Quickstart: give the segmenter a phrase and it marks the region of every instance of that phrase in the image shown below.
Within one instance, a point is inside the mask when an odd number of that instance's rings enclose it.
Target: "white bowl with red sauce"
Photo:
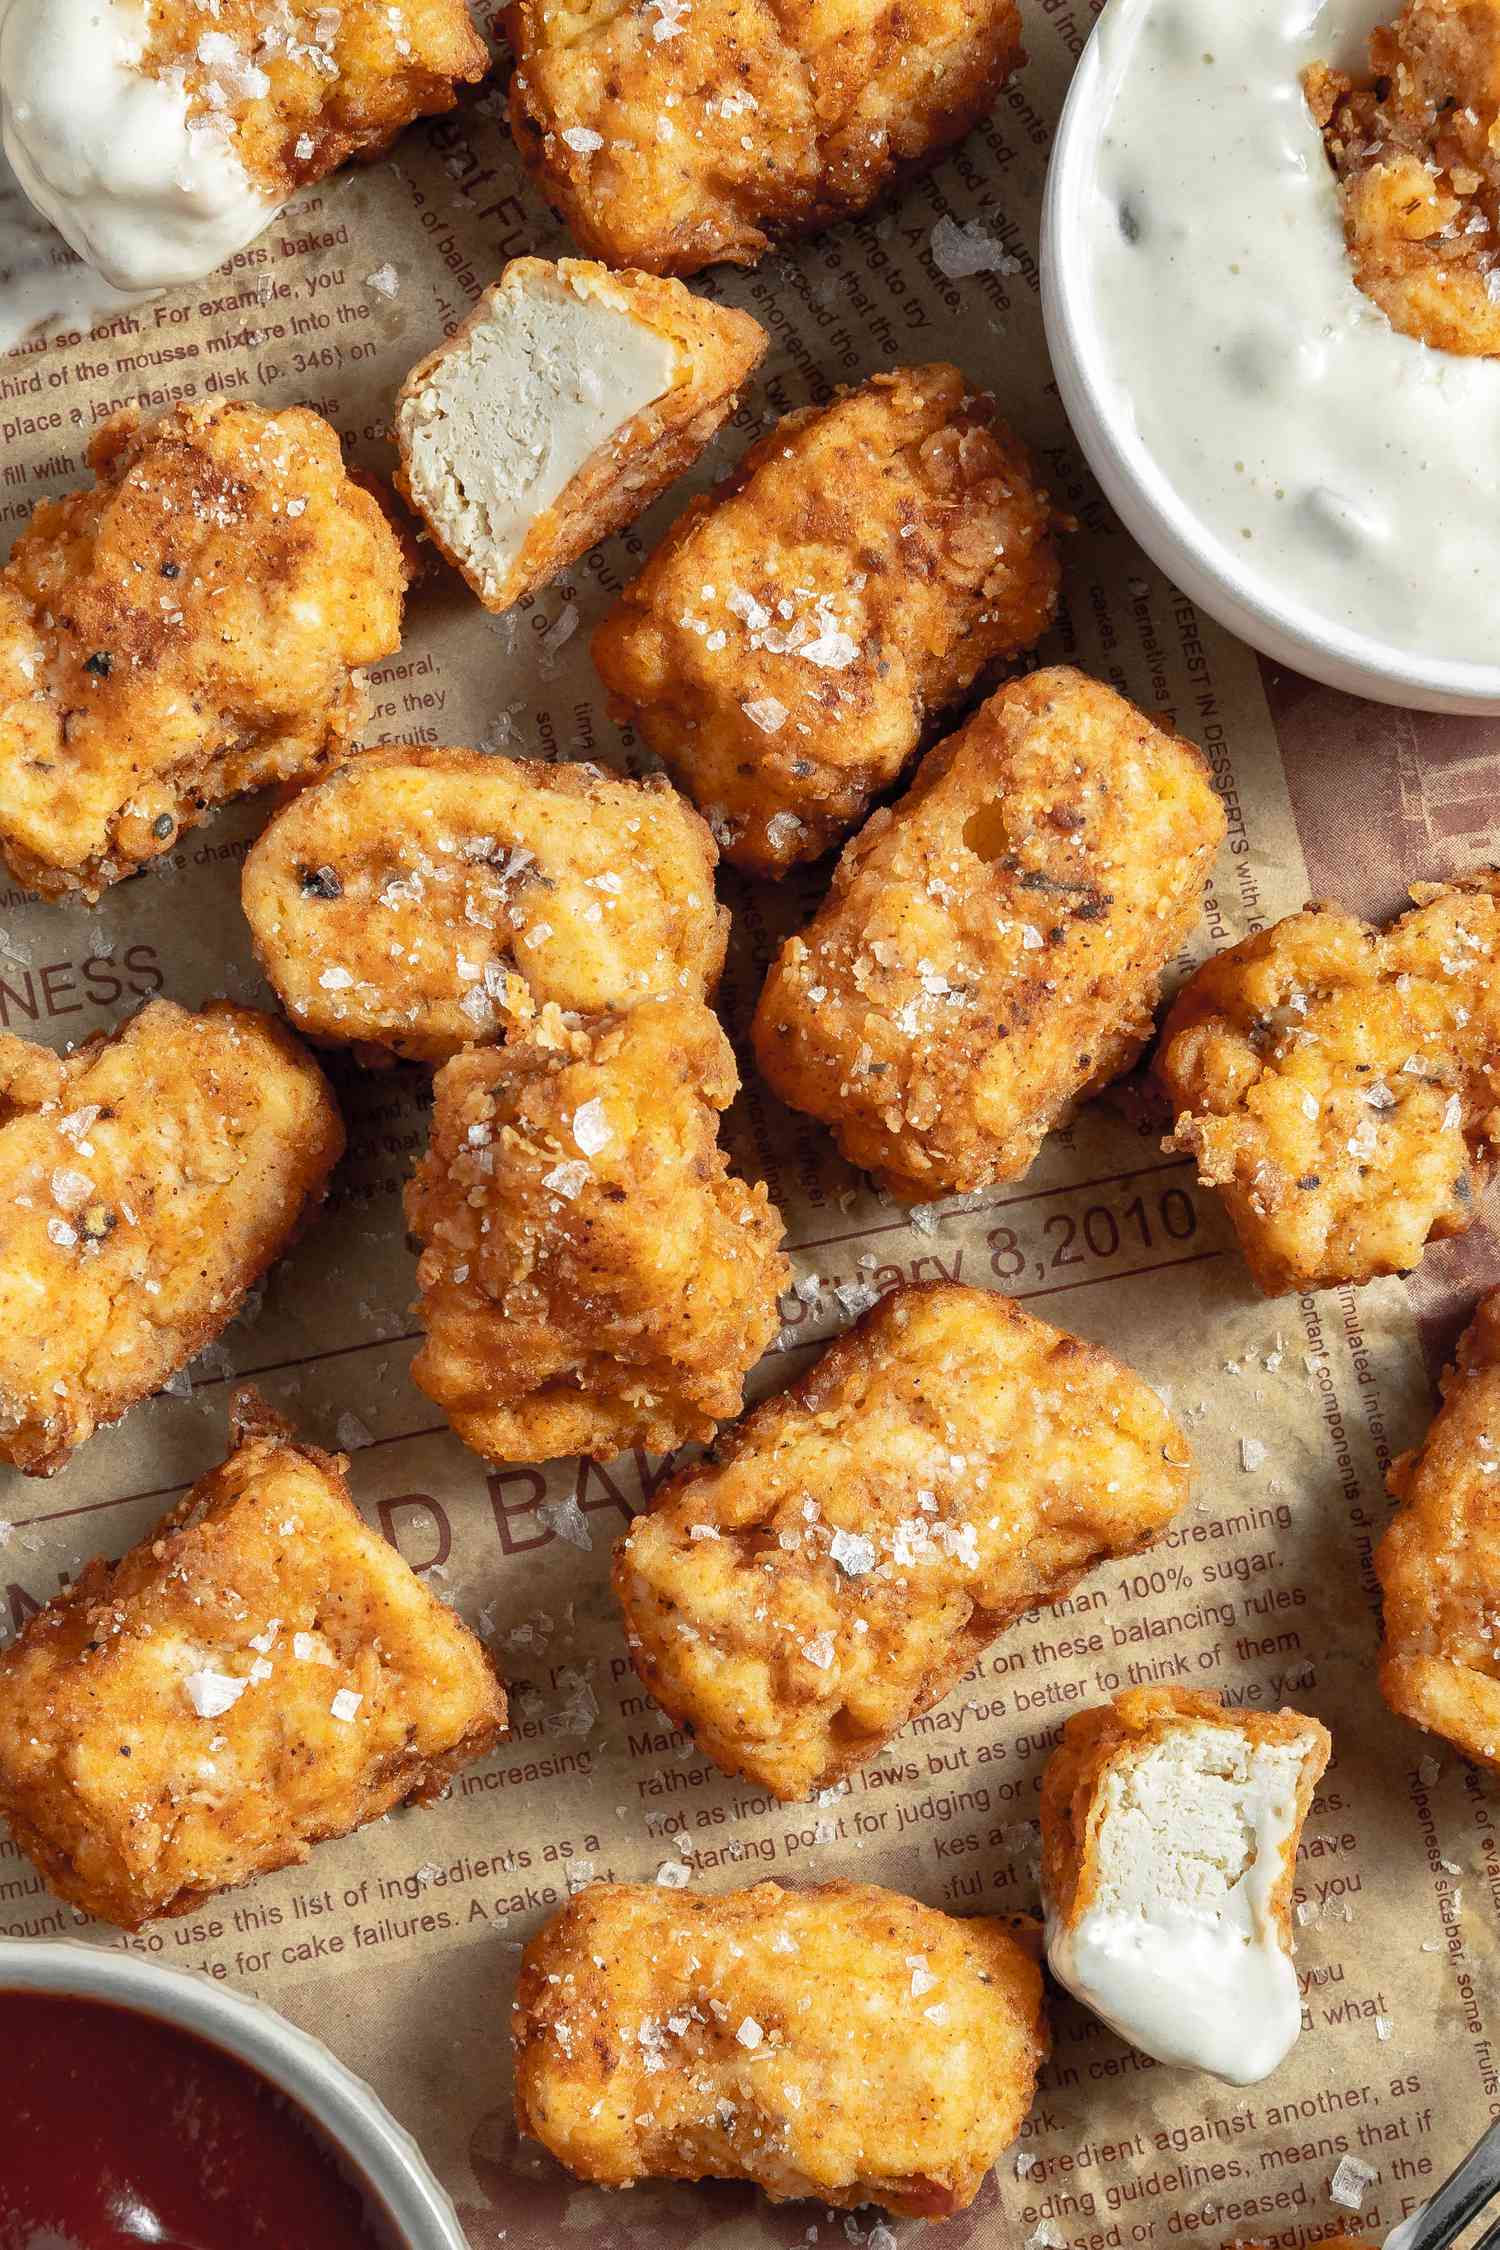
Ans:
[[[152,2242],[162,2250],[223,2250],[246,2239],[317,2242],[322,2250],[469,2250],[453,2206],[412,2139],[364,2084],[318,2041],[264,2005],[203,1977],[157,1966],[126,1953],[77,1942],[0,1941],[0,2114],[5,2115],[6,2156],[0,2168],[0,2239],[65,2241],[84,2250],[115,2250]],[[264,2231],[254,2235],[247,2221],[258,2199]]]

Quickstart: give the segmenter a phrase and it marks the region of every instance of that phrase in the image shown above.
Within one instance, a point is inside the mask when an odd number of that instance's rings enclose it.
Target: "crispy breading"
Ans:
[[[596,631],[591,649],[616,717],[629,722],[706,813],[727,859],[768,875],[821,855],[848,832],[918,750],[927,721],[959,700],[987,668],[1034,645],[1054,616],[1060,577],[1054,533],[1062,527],[1028,453],[955,367],[941,363],[878,375],[830,404],[787,416],[750,450],[731,482],[693,501]]]
[[[594,1884],[546,1923],[524,1952],[512,2021],[518,2124],[582,2179],[617,2188],[648,2178],[751,2180],[776,2201],[810,2197],[840,2208],[874,2201],[899,2214],[940,2218],[966,2207],[1028,2113],[1047,2044],[1041,1975],[1016,1926],[994,1917],[954,1918],[887,1889],[841,1881],[791,1891],[772,1882],[706,1899],[636,1884]]]
[[[0,1459],[31,1474],[52,1474],[92,1432],[156,1390],[230,1323],[246,1293],[288,1244],[320,1199],[345,1142],[338,1107],[322,1072],[290,1033],[271,1017],[218,1001],[195,1014],[155,999],[112,1036],[101,1034],[64,1056],[0,1034]]]
[[[788,1390],[763,1403],[720,1439],[714,1458],[667,1479],[617,1548],[614,1577],[633,1661],[651,1695],[719,1765],[792,1800],[837,1783],[952,1688],[1004,1626],[1030,1609],[1063,1599],[1091,1564],[1144,1547],[1189,1497],[1191,1449],[1153,1391],[1109,1354],[1035,1319],[1009,1299],[979,1289],[941,1284],[900,1288],[881,1300]]]
[[[702,1002],[665,998],[569,1027],[545,1017],[535,1042],[465,1052],[437,1074],[431,1147],[406,1191],[407,1222],[422,1244],[419,1314],[428,1338],[411,1367],[414,1379],[445,1411],[462,1440],[492,1461],[532,1462],[581,1452],[606,1460],[635,1445],[659,1451],[711,1435],[716,1422],[739,1411],[744,1378],[774,1335],[790,1265],[778,1249],[783,1227],[762,1183],[749,1187],[732,1173],[716,1139],[717,1118],[739,1085],[730,1045]]]
[[[1467,355],[1500,354],[1500,0],[1411,0],[1390,23],[1376,26],[1369,38],[1369,74],[1361,80],[1319,64],[1304,75],[1305,92],[1339,185],[1346,238],[1358,284],[1398,330],[1441,350]]]
[[[131,408],[105,422],[87,449],[96,484],[38,504],[0,576],[0,850],[19,880],[52,897],[80,889],[89,898],[163,852],[224,798],[312,772],[345,752],[365,715],[361,668],[398,648],[407,569],[400,544],[375,499],[346,475],[336,432],[309,409],[266,410],[239,402],[181,404],[149,423]]]
[[[1292,1942],[1292,1899],[1299,1835],[1332,1749],[1330,1734],[1319,1721],[1285,1707],[1275,1713],[1225,1707],[1216,1693],[1166,1686],[1144,1686],[1123,1690],[1108,1704],[1078,1712],[1064,1722],[1061,1740],[1043,1768],[1040,1806],[1043,1895],[1059,1924],[1074,1925],[1095,1901],[1099,1885],[1099,1828],[1106,1809],[1106,1782],[1125,1775],[1141,1757],[1176,1736],[1198,1729],[1230,1730],[1251,1748],[1263,1745],[1302,1749],[1303,1761],[1297,1789],[1295,1821],[1282,1846],[1280,1871],[1270,1895],[1269,1912],[1288,1953]]]
[[[1500,1294],[1499,1290],[1482,1301],[1442,1381],[1442,1405],[1419,1447],[1396,1460],[1387,1482],[1399,1508],[1375,1550],[1374,1560],[1383,1595],[1384,1637],[1379,1678],[1384,1700],[1401,1716],[1450,1740],[1468,1757],[1500,1768],[1500,1646],[1495,1621],[1500,1612]]]
[[[1415,1267],[1427,1241],[1464,1232],[1500,1158],[1500,876],[1493,870],[1444,884],[1413,887],[1414,909],[1382,931],[1333,906],[1311,906],[1209,960],[1182,989],[1164,1027],[1156,1068],[1176,1117],[1168,1147],[1194,1154],[1201,1179],[1221,1190],[1255,1280],[1267,1296],[1360,1282]]]
[[[298,1028],[317,1040],[359,1043],[410,1058],[442,1062],[466,1046],[522,1031],[549,1005],[580,1013],[622,1008],[648,996],[706,997],[718,983],[728,935],[728,913],[714,902],[715,847],[705,825],[664,779],[622,780],[590,766],[514,760],[464,749],[396,746],[365,751],[304,792],[273,819],[245,862],[241,894],[258,957]]]
[[[14,1836],[58,1892],[86,1912],[131,1930],[158,1916],[184,1914],[218,1891],[308,1857],[310,1845],[442,1792],[454,1771],[489,1749],[505,1727],[506,1700],[478,1640],[359,1516],[343,1479],[344,1458],[305,1447],[248,1392],[234,1401],[231,1454],[115,1565],[96,1558],[0,1655],[0,1803]]]
[[[762,1072],[784,1101],[828,1123],[844,1155],[905,1201],[922,1201],[1022,1176],[1046,1135],[1134,1060],[1149,1032],[1163,968],[1192,929],[1226,820],[1199,750],[1162,731],[1111,690],[1069,669],[1041,671],[997,693],[963,729],[927,754],[906,797],[875,814],[842,854],[827,899],[804,932],[783,944],[757,1007],[753,1043]]]
[[[462,0],[312,0],[219,0],[206,11],[200,0],[146,0],[147,40],[142,66],[153,75],[181,77],[192,118],[223,129],[252,179],[274,202],[285,202],[299,189],[323,178],[350,156],[377,156],[413,119],[453,108],[457,82],[476,82],[488,70],[488,54]]]
[[[487,608],[499,613],[546,584],[573,560],[636,518],[697,458],[736,405],[739,388],[763,357],[770,339],[750,315],[695,295],[678,282],[572,259],[512,259],[452,337],[412,369],[397,396],[394,432],[402,459],[395,480],[440,549]],[[552,468],[556,432],[545,420],[560,402],[579,412],[591,401],[601,440],[548,501],[527,500]],[[667,388],[640,408],[621,403],[617,379],[622,338],[646,334],[669,361]],[[530,518],[517,550],[496,537],[496,517],[508,525],[512,515]],[[579,353],[579,397],[567,396],[575,345]]]
[[[718,261],[753,264],[773,242],[865,210],[899,179],[930,164],[988,112],[1006,81],[1024,60],[1013,0],[716,0],[508,0],[501,16],[518,64],[510,89],[510,119],[520,155],[583,249],[609,263],[681,275]]]

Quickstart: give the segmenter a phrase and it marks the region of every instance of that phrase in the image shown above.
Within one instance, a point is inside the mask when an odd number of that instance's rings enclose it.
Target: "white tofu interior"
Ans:
[[[555,506],[594,453],[635,416],[664,396],[678,379],[679,346],[637,316],[611,286],[545,272],[503,282],[459,349],[446,355],[419,391],[402,405],[400,420],[412,496],[453,548],[464,556],[489,595],[500,595],[538,515]]]

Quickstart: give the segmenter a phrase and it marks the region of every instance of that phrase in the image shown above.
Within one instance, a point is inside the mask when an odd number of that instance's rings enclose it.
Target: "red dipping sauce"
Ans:
[[[146,2242],[171,2250],[402,2250],[398,2237],[345,2170],[315,2123],[249,2065],[211,2043],[150,2015],[103,2002],[14,1989],[0,1991],[0,2250],[127,2250]]]

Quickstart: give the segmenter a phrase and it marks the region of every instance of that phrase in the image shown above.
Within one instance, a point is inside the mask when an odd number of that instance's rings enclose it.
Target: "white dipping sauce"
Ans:
[[[1304,606],[1329,621],[1417,656],[1493,664],[1500,655],[1500,363],[1439,353],[1395,331],[1356,285],[1343,236],[1337,188],[1299,84],[1305,65],[1321,60],[1358,68],[1369,29],[1395,12],[1388,0],[1110,0],[1098,27],[1102,119],[1083,241],[1058,243],[1058,258],[1083,262],[1082,314],[1096,329],[1092,365],[1126,445],[1132,431],[1215,551],[1219,569],[1259,601]]]

